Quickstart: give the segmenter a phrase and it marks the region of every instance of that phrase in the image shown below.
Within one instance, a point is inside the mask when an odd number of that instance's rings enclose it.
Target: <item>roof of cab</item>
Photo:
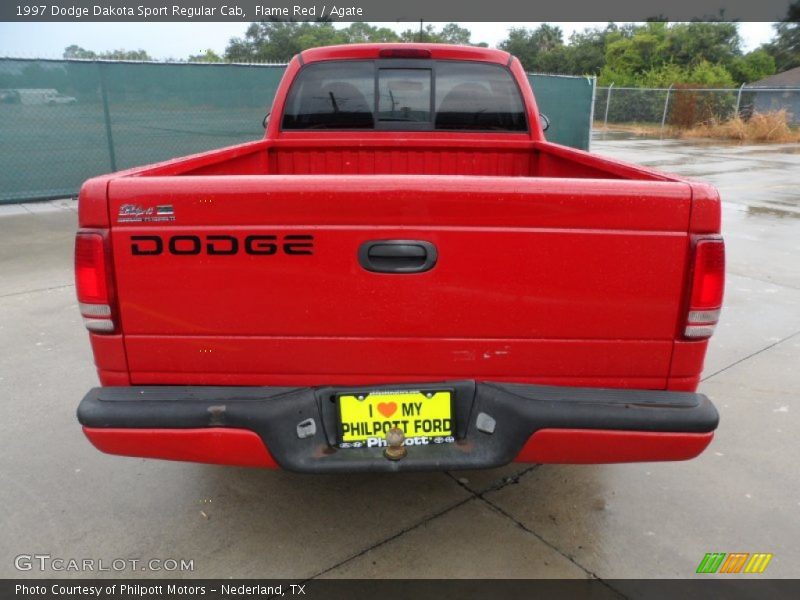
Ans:
[[[409,50],[428,50],[431,54],[431,59],[480,61],[507,65],[511,57],[510,53],[500,50],[479,47],[444,44],[404,43],[374,43],[372,44],[358,44],[340,45],[314,48],[302,51],[299,56],[302,63],[307,63],[328,60],[357,59],[378,59],[380,51],[386,49]]]

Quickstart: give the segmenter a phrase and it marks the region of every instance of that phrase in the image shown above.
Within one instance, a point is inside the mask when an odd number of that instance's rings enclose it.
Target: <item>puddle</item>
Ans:
[[[699,138],[678,138],[666,136],[662,137],[661,135],[653,133],[639,133],[627,130],[603,129],[592,129],[592,141],[659,141],[665,143],[704,147],[709,146],[721,146],[725,147],[738,146],[744,146],[746,145],[734,140],[722,140]]]
[[[762,147],[757,147],[751,146],[752,150],[750,151],[754,154],[781,153],[779,154],[800,154],[800,143],[796,144],[789,144],[773,145]]]
[[[592,130],[592,141],[627,141],[651,139],[659,139],[659,136],[640,135],[632,132],[620,130]]]
[[[775,198],[765,199],[764,201],[768,204],[777,204],[779,210],[783,210],[783,207],[788,207],[793,208],[800,209],[800,198],[799,198],[793,196],[791,200],[783,200]]]
[[[778,208],[759,206],[747,206],[747,212],[748,216],[771,216],[781,218],[800,218],[800,212],[796,211]]]

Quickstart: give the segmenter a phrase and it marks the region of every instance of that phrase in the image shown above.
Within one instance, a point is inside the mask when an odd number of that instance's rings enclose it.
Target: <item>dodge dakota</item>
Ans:
[[[500,50],[427,44],[368,44],[309,49],[292,58],[275,96],[264,139],[91,179],[81,186],[75,260],[78,303],[91,343],[101,386],[90,390],[78,407],[78,419],[93,446],[109,454],[316,472],[434,470],[496,467],[513,461],[543,463],[599,463],[690,459],[709,446],[719,414],[706,396],[696,392],[709,339],[718,320],[723,296],[724,256],[718,192],[708,185],[547,142],[531,86],[519,60]]]

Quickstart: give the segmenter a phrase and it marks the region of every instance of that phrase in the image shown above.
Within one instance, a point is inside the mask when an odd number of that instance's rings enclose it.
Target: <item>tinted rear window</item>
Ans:
[[[292,86],[284,112],[283,129],[308,129],[319,128],[342,129],[366,129],[374,127],[374,87],[375,69],[371,62],[324,62],[310,65],[302,70]]]
[[[432,69],[380,69],[378,75],[378,119],[382,122],[408,122],[429,123],[431,119],[431,95]]]
[[[509,71],[503,67],[486,63],[451,61],[404,61],[402,65],[388,61],[332,61],[313,64],[303,68],[290,89],[284,113],[282,128],[291,130],[304,129],[458,130],[467,131],[527,131],[522,95]]]

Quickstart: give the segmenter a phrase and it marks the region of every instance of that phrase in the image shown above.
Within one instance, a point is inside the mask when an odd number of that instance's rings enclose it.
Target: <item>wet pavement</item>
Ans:
[[[590,466],[511,466],[490,471],[399,475],[299,476],[286,473],[111,457],[96,452],[84,439],[73,415],[79,398],[97,382],[87,339],[76,309],[71,270],[75,204],[67,201],[0,207],[0,389],[7,409],[0,423],[0,577],[41,576],[15,570],[14,556],[41,552],[64,558],[193,559],[194,571],[168,574],[189,577],[602,577],[689,577],[707,552],[767,552],[775,554],[763,577],[800,577],[800,471],[797,467],[800,403],[800,154],[795,146],[743,146],[635,139],[595,140],[592,151],[710,181],[721,190],[728,261],[726,305],[707,360],[702,388],[719,406],[722,424],[710,449],[698,459],[685,463]],[[157,577],[165,572],[125,570],[98,575]],[[90,574],[46,572],[44,576],[85,576]]]

